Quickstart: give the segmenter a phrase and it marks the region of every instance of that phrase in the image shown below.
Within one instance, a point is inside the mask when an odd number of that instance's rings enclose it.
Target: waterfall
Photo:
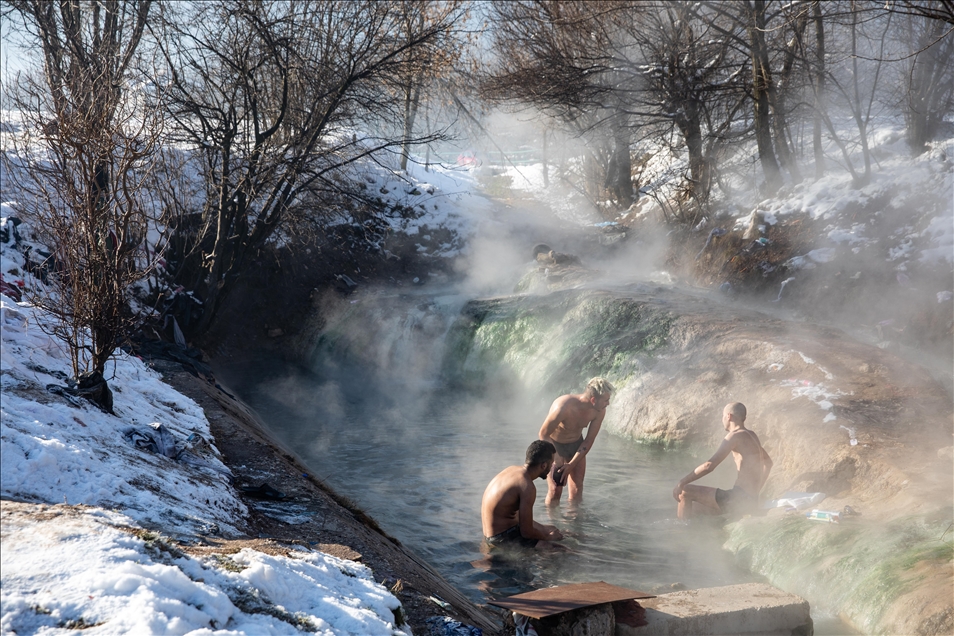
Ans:
[[[447,333],[459,314],[465,299],[458,294],[422,293],[385,293],[381,292],[340,299],[323,305],[321,312],[314,317],[310,337],[299,343],[299,351],[306,366],[318,374],[332,376],[355,376],[379,389],[389,391],[428,391],[438,386]]]

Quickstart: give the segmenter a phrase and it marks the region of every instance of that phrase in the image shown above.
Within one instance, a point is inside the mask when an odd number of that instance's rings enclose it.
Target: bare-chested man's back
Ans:
[[[552,465],[554,450],[550,443],[537,440],[528,447],[525,466],[510,466],[494,477],[485,489],[481,505],[482,530],[487,542],[492,545],[515,542],[527,545],[535,544],[539,540],[562,540],[562,534],[554,527],[537,523],[533,519],[533,507],[536,495],[535,479],[547,475]]]
[[[709,514],[719,514],[727,512],[753,512],[758,506],[758,496],[774,464],[756,434],[745,427],[746,409],[741,403],[730,403],[723,409],[723,425],[727,434],[713,456],[679,481],[672,494],[678,503],[677,514],[681,520],[691,516],[694,503],[701,505],[701,512]],[[692,482],[712,472],[731,452],[739,473],[734,486],[730,491],[705,486],[691,485]]]
[[[763,470],[766,459],[771,462],[761,445],[760,441],[755,433],[747,428],[728,433],[723,440],[728,444],[738,470],[738,474],[735,485],[754,497],[758,495],[763,484]]]

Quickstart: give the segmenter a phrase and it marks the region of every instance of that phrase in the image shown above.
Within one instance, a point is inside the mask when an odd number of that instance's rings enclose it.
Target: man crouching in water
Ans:
[[[563,395],[554,401],[539,432],[539,439],[553,442],[557,454],[553,472],[548,480],[547,506],[559,504],[564,484],[568,483],[570,503],[578,503],[582,498],[583,484],[586,468],[586,455],[592,447],[598,434],[614,389],[613,385],[601,376],[590,379],[582,394]],[[583,437],[583,429],[588,427],[586,438]]]
[[[564,536],[556,527],[539,524],[533,520],[533,507],[536,495],[534,480],[547,475],[551,467],[555,450],[551,443],[538,440],[530,444],[526,453],[526,462],[524,466],[510,466],[494,477],[486,488],[481,502],[481,513],[483,533],[489,545],[514,544],[532,547],[540,540],[553,541],[561,540]]]
[[[672,494],[678,503],[677,514],[679,519],[687,519],[692,515],[693,502],[699,505],[698,511],[705,514],[716,515],[727,513],[741,514],[753,512],[758,509],[758,495],[767,479],[773,463],[754,432],[745,428],[746,410],[744,405],[738,402],[725,405],[722,419],[723,427],[728,433],[713,456],[679,481]],[[737,466],[738,474],[734,487],[730,491],[709,487],[689,484],[712,472],[731,452]]]

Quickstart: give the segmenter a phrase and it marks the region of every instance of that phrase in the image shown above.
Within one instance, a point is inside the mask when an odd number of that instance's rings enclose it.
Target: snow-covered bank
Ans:
[[[71,371],[68,356],[58,343],[40,329],[35,309],[0,295],[0,369],[2,448],[0,491],[3,501],[2,550],[2,632],[30,634],[56,627],[70,630],[90,628],[90,633],[267,634],[310,632],[324,634],[402,634],[410,631],[396,624],[397,598],[373,580],[367,567],[305,549],[291,557],[244,550],[228,558],[193,559],[179,552],[159,536],[238,535],[247,510],[234,491],[209,434],[209,423],[196,403],[163,383],[159,375],[134,356],[119,355],[108,370],[115,415],[104,413],[90,403],[48,392],[47,385],[61,385]],[[127,432],[154,433],[149,424],[160,424],[175,437],[180,460],[138,449]]]
[[[835,265],[836,247],[848,248],[837,252],[838,256],[865,255],[864,268],[886,267],[901,273],[930,267],[951,268],[954,262],[954,137],[935,140],[928,151],[914,158],[904,140],[904,122],[897,118],[882,118],[872,125],[869,143],[877,160],[868,185],[856,187],[849,172],[834,165],[820,178],[784,186],[775,196],[767,198],[760,194],[760,169],[754,159],[758,152],[753,141],[719,168],[723,178],[723,187],[713,190],[712,215],[694,229],[704,236],[713,225],[742,232],[753,223],[769,226],[803,217],[824,223],[812,241],[814,250],[827,250],[814,255],[802,254],[788,267],[793,271],[829,264]],[[674,155],[661,146],[643,141],[637,154],[650,157],[640,175],[640,196],[632,208],[620,212],[615,221],[623,225],[637,225],[641,220],[661,218],[663,212],[659,202],[675,201],[689,162],[686,153]],[[526,192],[558,209],[586,204],[579,196],[567,198],[565,189],[544,185],[541,163],[520,168],[502,168],[512,182],[511,188]],[[550,183],[560,183],[557,168],[549,165]]]
[[[3,605],[2,628],[5,633],[28,634],[59,627],[68,630],[91,629],[90,633],[180,634],[282,634],[295,633],[385,635],[409,633],[393,625],[400,602],[372,579],[368,567],[303,548],[293,556],[276,556],[249,549],[227,557],[192,558],[138,526],[128,517],[98,508],[67,506],[36,506],[3,501]]]
[[[235,522],[248,512],[228,484],[227,471],[209,440],[208,421],[195,403],[171,389],[139,359],[120,352],[109,369],[115,415],[106,414],[88,402],[51,393],[46,386],[62,386],[71,369],[65,348],[40,328],[36,310],[0,296],[0,323],[2,327],[2,384],[3,396],[2,495],[28,501],[93,505],[118,510],[145,527],[187,534],[218,532],[236,536]],[[201,467],[137,449],[125,433],[154,431],[149,424],[161,424],[209,467]]]

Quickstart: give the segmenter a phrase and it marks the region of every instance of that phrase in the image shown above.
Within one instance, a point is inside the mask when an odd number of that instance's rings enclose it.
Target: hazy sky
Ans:
[[[29,54],[25,47],[25,42],[21,25],[7,15],[0,15],[0,81],[6,84],[8,78],[25,69],[27,65]]]

